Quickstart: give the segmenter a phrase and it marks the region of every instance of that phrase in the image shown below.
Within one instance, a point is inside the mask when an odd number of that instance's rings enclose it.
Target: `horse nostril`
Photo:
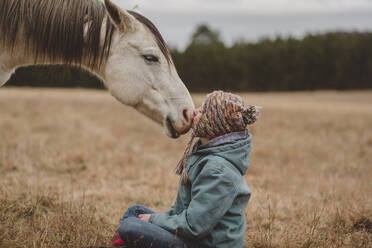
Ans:
[[[183,111],[183,118],[184,118],[186,122],[189,122],[188,110],[186,107]]]

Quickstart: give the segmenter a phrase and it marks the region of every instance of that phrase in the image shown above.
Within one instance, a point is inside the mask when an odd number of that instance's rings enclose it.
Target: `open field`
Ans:
[[[133,110],[118,103],[105,91],[0,88],[0,247],[81,247],[89,245],[107,245],[111,238],[125,209],[135,203],[142,204],[159,211],[164,211],[173,203],[179,178],[173,173],[173,168],[182,154],[188,135],[178,140],[172,140],[163,135],[162,128]],[[251,165],[245,178],[252,191],[252,197],[246,210],[247,224],[247,247],[372,247],[372,91],[359,92],[269,93],[243,94],[246,103],[264,106],[262,117],[250,130],[254,137]],[[204,95],[193,95],[197,106],[201,103]]]

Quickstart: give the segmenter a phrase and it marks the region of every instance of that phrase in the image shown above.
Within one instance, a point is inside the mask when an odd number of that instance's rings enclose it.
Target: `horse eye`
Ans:
[[[146,60],[150,62],[159,62],[159,58],[153,55],[142,55],[142,57]]]

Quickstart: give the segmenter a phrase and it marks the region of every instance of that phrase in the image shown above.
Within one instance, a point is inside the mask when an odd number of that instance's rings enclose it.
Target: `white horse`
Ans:
[[[38,64],[69,64],[83,67],[101,78],[112,95],[122,103],[133,107],[163,126],[167,135],[176,138],[185,133],[190,129],[194,104],[187,89],[178,75],[168,49],[162,37],[156,27],[146,18],[138,12],[123,10],[109,0],[102,1],[94,0],[0,0],[0,86],[5,84],[17,67]]]

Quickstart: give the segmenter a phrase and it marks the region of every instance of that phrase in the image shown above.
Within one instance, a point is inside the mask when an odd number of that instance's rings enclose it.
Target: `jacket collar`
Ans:
[[[248,130],[243,130],[245,131],[227,133],[227,134],[214,138],[210,140],[204,144],[201,144],[200,138],[196,144],[196,150],[206,149],[209,148],[222,145],[228,144],[232,144],[240,140],[245,139],[248,137]]]

